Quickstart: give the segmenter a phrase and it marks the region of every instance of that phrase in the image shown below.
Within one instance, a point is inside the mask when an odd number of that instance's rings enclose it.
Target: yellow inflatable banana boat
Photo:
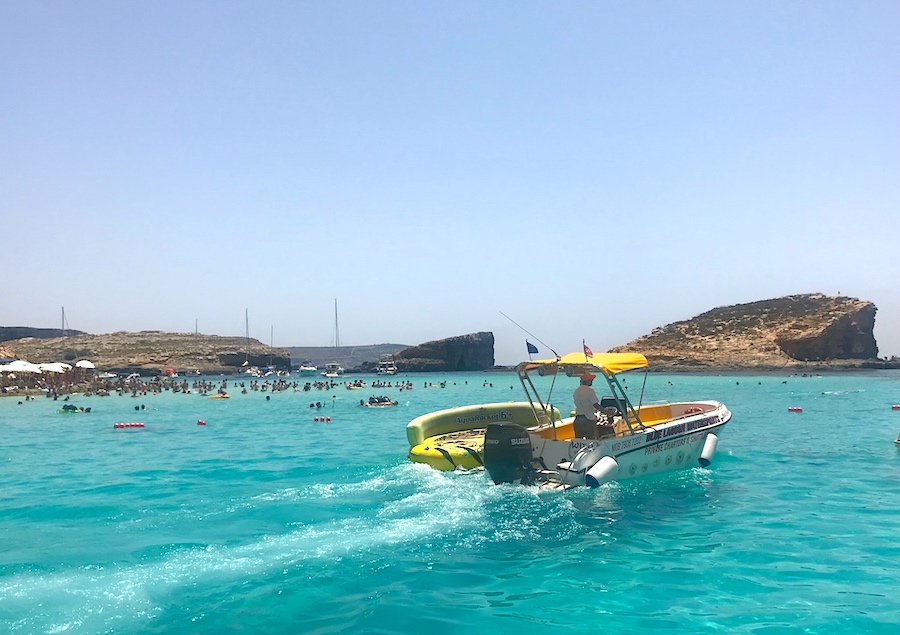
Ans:
[[[416,418],[407,425],[407,435],[410,446],[408,458],[414,462],[427,464],[436,469],[448,471],[458,469],[471,469],[483,467],[483,447],[485,430],[488,424],[494,422],[511,422],[527,427],[549,423],[549,418],[539,409],[537,413],[530,402],[505,402],[453,408],[430,413]],[[554,420],[559,420],[559,412],[554,410]]]

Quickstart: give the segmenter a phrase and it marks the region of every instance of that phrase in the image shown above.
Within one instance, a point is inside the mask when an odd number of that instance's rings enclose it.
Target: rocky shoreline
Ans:
[[[790,374],[900,369],[900,359],[879,359],[874,333],[875,305],[853,297],[804,294],[712,309],[693,318],[654,329],[651,333],[615,348],[611,352],[639,352],[647,356],[651,372],[722,373],[786,373]],[[62,337],[45,337],[47,329],[32,329],[35,336],[0,342],[0,355],[38,362],[72,362],[78,359],[90,359],[101,369],[116,373],[160,374],[170,369],[180,374],[237,374],[252,366],[291,369],[291,349],[271,347],[248,338],[152,331],[99,335],[79,334]],[[392,352],[399,372],[504,371],[494,365],[494,334],[480,332],[423,343]],[[373,372],[378,359],[358,361],[348,372]],[[3,327],[7,333],[29,332],[23,327]]]

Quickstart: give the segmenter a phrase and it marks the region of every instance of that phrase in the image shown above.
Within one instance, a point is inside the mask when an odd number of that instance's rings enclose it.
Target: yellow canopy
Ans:
[[[582,352],[573,352],[559,358],[536,360],[521,363],[518,368],[527,371],[555,365],[564,369],[573,369],[577,367],[589,371],[599,371],[606,375],[613,375],[625,371],[646,367],[648,363],[644,355],[636,353],[600,353],[589,356]]]

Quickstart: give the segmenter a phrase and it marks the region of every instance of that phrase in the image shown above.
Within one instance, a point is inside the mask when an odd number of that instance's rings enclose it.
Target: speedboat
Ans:
[[[731,419],[731,412],[721,402],[708,400],[634,405],[619,381],[619,374],[648,368],[646,357],[637,353],[571,354],[548,359],[523,362],[515,369],[526,395],[526,401],[477,405],[435,412],[416,418],[407,425],[410,459],[443,470],[485,468],[495,483],[518,483],[556,489],[584,486],[595,487],[608,482],[696,466],[709,467],[716,450],[719,430]],[[609,395],[600,400],[599,438],[576,438],[572,416],[564,418],[549,402],[560,377],[578,378],[587,371],[605,379]],[[532,374],[545,377],[542,382],[551,382],[547,395],[542,398],[532,379]]]
[[[299,367],[299,372],[300,376],[314,376],[317,372],[317,367],[309,361],[304,361]]]
[[[360,400],[360,405],[365,407],[374,408],[397,406],[399,401],[393,400],[385,396],[372,396],[366,401]]]
[[[345,371],[338,362],[330,362],[326,363],[324,371],[323,370],[322,375],[329,378],[333,378],[337,377]]]

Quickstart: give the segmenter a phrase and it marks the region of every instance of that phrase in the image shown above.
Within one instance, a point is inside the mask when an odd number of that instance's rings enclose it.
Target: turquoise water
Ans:
[[[245,394],[231,388],[232,399],[216,401],[195,394],[73,398],[72,403],[93,408],[89,415],[56,415],[60,403],[44,398],[20,404],[16,398],[0,398],[0,633],[588,633],[663,632],[718,633],[896,633],[900,618],[900,451],[892,444],[900,429],[900,373],[812,377],[650,375],[645,400],[715,398],[726,403],[735,416],[720,436],[719,453],[711,467],[563,493],[491,484],[484,474],[444,473],[406,462],[405,424],[416,415],[444,407],[521,398],[514,375],[412,375],[413,390],[379,389]],[[386,393],[401,403],[392,409],[359,408],[359,399]],[[114,422],[145,422],[144,429],[118,430]],[[628,381],[633,398],[640,390],[640,376]],[[573,384],[559,392],[565,410]],[[423,384],[443,380],[447,388],[427,388]],[[310,410],[312,401],[323,401],[324,410]]]

